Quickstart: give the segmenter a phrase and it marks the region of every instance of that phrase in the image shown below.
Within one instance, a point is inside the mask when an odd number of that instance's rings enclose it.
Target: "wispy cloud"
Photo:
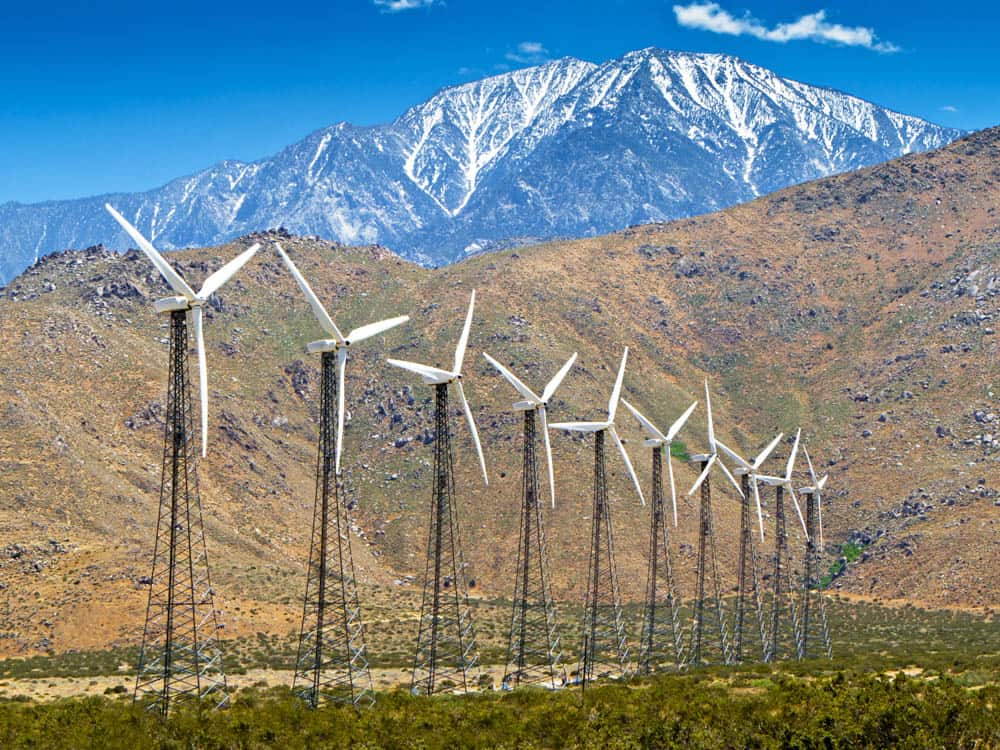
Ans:
[[[521,64],[527,64],[531,65],[543,63],[550,59],[550,53],[540,42],[530,41],[522,41],[517,46],[516,50],[507,52],[504,57],[510,61]]]
[[[434,5],[441,4],[438,0],[373,0],[374,5],[384,13],[395,13],[403,11],[430,7]]]
[[[943,105],[940,109],[945,112],[952,113],[956,113],[959,111],[957,107],[953,105]]]
[[[761,40],[782,43],[798,40],[803,40],[861,47],[883,53],[892,53],[900,51],[900,47],[890,42],[880,40],[872,28],[860,26],[848,26],[826,21],[826,11],[822,10],[770,27],[754,17],[747,11],[741,16],[735,16],[715,2],[695,2],[685,5],[674,5],[673,9],[678,23],[685,27],[736,36],[748,35]]]

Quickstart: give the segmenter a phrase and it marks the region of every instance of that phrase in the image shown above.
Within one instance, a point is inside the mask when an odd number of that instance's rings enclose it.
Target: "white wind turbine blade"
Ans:
[[[485,486],[489,484],[487,471],[483,452],[478,433],[471,409],[465,396],[461,380],[456,379],[455,382],[470,430],[477,452],[482,471]]]
[[[709,447],[712,453],[717,453],[713,420],[708,381],[706,377],[704,382],[706,401],[707,423],[707,428]]]
[[[547,421],[547,409],[543,404],[539,409],[541,419],[545,449],[546,453],[551,500],[552,509],[555,507],[555,498],[554,475],[552,455],[550,440]]]
[[[202,457],[207,456],[207,435],[208,419],[207,408],[208,398],[207,367],[203,333],[202,307],[196,306],[190,310],[196,345],[199,375],[200,413]]]
[[[775,448],[783,437],[783,433],[779,433],[772,441],[754,460],[752,468],[755,470],[759,468]]]
[[[454,373],[460,373],[461,371],[465,353],[471,329],[474,311],[475,299],[475,289],[471,294],[467,315],[461,335],[456,349],[454,365]]]
[[[718,464],[721,469],[740,496],[741,498],[745,498],[744,494],[740,486],[724,463],[720,460]]]
[[[347,334],[346,341],[352,343],[356,343],[378,335],[410,320],[409,316],[404,315],[358,327]]]
[[[698,478],[687,494],[690,496],[694,494],[703,483],[710,473],[712,467],[718,458],[717,454],[712,454]]]
[[[256,243],[249,248],[231,260],[207,277],[198,293],[198,297],[203,300],[208,298],[224,284],[248,262],[260,248],[260,244]]]
[[[632,414],[640,424],[653,439],[666,442],[668,438],[660,432],[653,424],[632,405],[625,399],[620,400]]]
[[[389,358],[387,362],[392,365],[419,375],[423,377],[426,382],[433,384],[450,382],[449,381],[455,378],[455,374],[434,367],[412,362],[393,359]]]
[[[575,432],[580,432],[589,433],[598,432],[609,428],[610,422],[561,422],[559,423],[552,423],[548,425],[549,429],[564,430]]]
[[[808,542],[810,537],[806,525],[804,517],[801,510],[800,504],[798,503],[796,495],[790,483],[787,486],[789,492],[805,536]]]
[[[818,486],[818,482],[810,456],[806,447],[803,450],[807,462],[808,469],[810,476],[811,485],[815,490]]]
[[[528,387],[509,370],[488,354],[484,352],[483,356],[527,401],[538,403],[542,401]]]
[[[671,443],[680,430],[684,425],[697,406],[698,402],[696,400],[670,427],[666,435],[666,440]]]
[[[644,497],[638,478],[635,472],[631,461],[619,436],[613,424],[608,429],[621,454],[629,474],[632,479],[640,499],[642,507],[646,505]]]
[[[343,446],[345,414],[345,368],[347,357],[347,350],[343,348],[337,350],[337,390],[338,394],[337,415],[337,434],[336,441],[335,474],[339,476],[341,472],[340,467],[341,457]]]
[[[670,488],[673,514],[674,525],[675,529],[678,525],[677,504],[675,482],[672,467],[672,459],[670,442],[665,445],[666,458],[668,469],[668,475]]]
[[[106,202],[105,207],[110,214],[138,245],[140,249],[144,252],[175,292],[192,301],[196,299],[196,295],[193,289],[187,283],[169,264],[148,240],[114,208]]]
[[[801,428],[797,430],[796,436],[792,450],[790,453],[786,466],[786,479],[790,481],[794,470],[794,465],[798,450],[801,432]]]
[[[344,342],[343,336],[303,276],[279,243],[275,243],[275,247],[282,258],[285,265],[297,283],[312,308],[315,316],[322,328],[340,343]]]
[[[621,393],[626,364],[629,350],[625,347],[608,408],[608,422],[614,422],[616,412]]]
[[[544,388],[541,400],[547,404],[561,383],[572,367],[577,358],[577,354],[575,352]]]
[[[727,446],[720,440],[716,440],[716,448],[726,455],[741,467],[748,470],[752,468],[750,464],[744,459]]]
[[[751,475],[750,479],[753,485],[753,488],[756,504],[759,526],[760,537],[762,542],[764,541],[764,530],[762,512],[762,506],[759,491],[759,485],[755,476]]]

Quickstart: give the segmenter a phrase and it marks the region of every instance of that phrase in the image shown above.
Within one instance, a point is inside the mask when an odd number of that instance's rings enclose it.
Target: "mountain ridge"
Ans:
[[[129,241],[100,208],[107,199],[164,249],[224,242],[253,231],[282,226],[300,235],[314,235],[346,243],[380,243],[425,266],[451,262],[477,247],[520,237],[590,236],[637,224],[696,215],[739,203],[790,185],[943,145],[962,134],[837,91],[784,78],[766,69],[732,56],[645,48],[599,64],[570,57],[444,88],[387,124],[357,126],[344,121],[316,130],[271,156],[254,161],[226,160],[147,191],[26,204],[10,202],[0,206],[0,285],[48,252],[97,244],[124,250]]]

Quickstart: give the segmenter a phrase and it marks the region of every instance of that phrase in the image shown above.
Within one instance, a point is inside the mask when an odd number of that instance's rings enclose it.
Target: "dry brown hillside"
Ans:
[[[754,452],[777,431],[802,426],[811,454],[831,475],[825,512],[830,562],[848,539],[868,546],[832,587],[862,595],[960,607],[995,608],[1000,602],[995,574],[1000,564],[1000,418],[997,335],[1000,265],[1000,128],[977,133],[942,150],[790,189],[711,216],[487,255],[437,270],[418,268],[379,248],[351,248],[304,237],[284,243],[339,320],[348,327],[405,312],[412,323],[350,353],[346,460],[356,522],[355,553],[365,583],[392,592],[405,574],[420,575],[429,492],[431,390],[384,364],[385,356],[449,363],[470,289],[479,291],[465,383],[482,432],[493,482],[483,491],[464,424],[454,421],[464,542],[480,595],[507,597],[517,535],[520,422],[508,409],[514,394],[480,356],[487,350],[539,388],[574,350],[581,356],[551,409],[552,420],[600,417],[623,345],[633,348],[624,395],[661,423],[669,423],[711,380],[718,432],[732,443]],[[134,643],[141,625],[158,486],[167,335],[150,304],[167,290],[143,256],[92,249],[47,257],[2,291],[0,317],[0,654]],[[318,368],[302,347],[319,333],[307,306],[272,251],[266,248],[216,301],[206,325],[211,380],[210,454],[200,470],[214,582],[230,633],[288,632],[295,627],[312,503]],[[591,465],[589,440],[553,434],[560,501],[548,520],[558,597],[576,599],[586,561]],[[617,544],[625,597],[642,595],[647,519],[612,456]],[[197,282],[250,240],[170,255],[183,274]],[[720,490],[716,504],[723,570],[732,584],[736,500]],[[683,503],[677,555],[689,591],[695,517]],[[637,428],[621,416],[641,478],[648,487],[649,465]],[[681,437],[692,452],[704,448],[704,412],[700,408]],[[689,486],[695,472],[678,466],[679,484]]]

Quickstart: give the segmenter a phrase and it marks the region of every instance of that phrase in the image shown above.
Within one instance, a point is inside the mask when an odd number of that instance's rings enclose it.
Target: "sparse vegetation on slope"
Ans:
[[[994,385],[1000,294],[1000,129],[976,134],[945,149],[784,191],[717,214],[590,239],[504,251],[433,271],[414,267],[381,248],[349,248],[307,239],[286,239],[286,247],[346,326],[409,312],[414,321],[351,357],[347,465],[358,575],[385,596],[367,610],[373,626],[405,631],[416,615],[415,580],[422,572],[430,473],[431,392],[383,365],[387,355],[432,362],[448,358],[469,288],[481,290],[466,380],[494,481],[481,491],[468,441],[459,427],[456,442],[462,536],[479,597],[507,597],[517,535],[520,432],[507,390],[477,353],[486,350],[533,382],[546,376],[576,349],[581,356],[552,407],[553,420],[601,416],[591,394],[609,387],[615,362],[604,353],[632,346],[625,396],[653,419],[665,424],[695,398],[704,375],[714,380],[719,436],[748,452],[801,423],[812,454],[831,475],[824,514],[829,552],[849,541],[866,546],[832,583],[832,590],[881,599],[990,611],[1000,603],[992,573],[1000,563],[997,527],[1000,406]],[[159,477],[165,344],[150,303],[166,289],[137,252],[120,256],[94,249],[49,257],[5,288],[0,306],[0,654],[134,647],[140,636]],[[302,349],[317,333],[307,309],[276,257],[261,252],[210,310],[211,450],[200,476],[214,586],[230,638],[287,635],[298,625],[313,489],[318,370]],[[553,435],[559,503],[546,517],[556,598],[574,603],[579,597],[590,490],[587,440]],[[642,595],[648,518],[612,460],[615,531],[623,593],[632,602]],[[737,504],[721,492],[715,505],[725,585],[734,585]],[[695,515],[683,499],[675,552],[683,597],[691,591]],[[237,249],[231,246],[172,254],[183,274],[199,281]],[[703,413],[697,412],[682,436],[692,454],[702,448]],[[649,465],[636,428],[630,442],[641,479],[648,481]],[[678,465],[681,492],[695,475]]]

